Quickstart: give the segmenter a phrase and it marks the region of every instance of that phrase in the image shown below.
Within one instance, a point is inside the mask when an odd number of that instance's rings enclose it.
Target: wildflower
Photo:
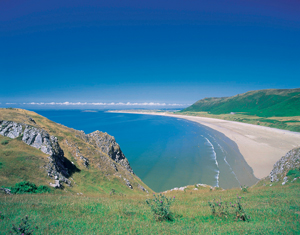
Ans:
[[[241,197],[238,198],[241,199]]]
[[[175,199],[175,195],[173,198]]]
[[[221,204],[218,205],[221,206]]]
[[[162,204],[162,201],[161,202]]]

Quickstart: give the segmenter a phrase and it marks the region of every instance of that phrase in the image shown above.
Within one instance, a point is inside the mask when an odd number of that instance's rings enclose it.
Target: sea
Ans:
[[[243,186],[250,186],[256,183],[258,179],[253,174],[253,170],[247,163],[239,151],[238,146],[231,140],[221,133],[205,126],[194,122],[174,117],[140,114],[118,113],[108,112],[104,110],[99,111],[69,110],[32,110],[53,121],[78,130],[82,130],[87,134],[97,130],[113,135],[128,160],[135,174],[152,189],[156,192],[160,192],[188,185],[205,184],[226,189]]]

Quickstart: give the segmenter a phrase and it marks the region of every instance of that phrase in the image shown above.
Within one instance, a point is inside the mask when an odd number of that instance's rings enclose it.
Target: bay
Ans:
[[[172,117],[138,114],[118,113],[104,112],[106,111],[85,112],[81,110],[33,110],[41,115],[53,121],[78,130],[82,130],[86,133],[90,133],[96,130],[102,131],[114,136],[121,149],[129,161],[136,175],[151,188],[155,191],[159,192],[187,185],[192,185],[200,183],[225,188],[239,187],[241,185],[253,185],[258,180],[254,177],[252,169],[248,165],[240,153],[236,144],[232,141],[222,134],[205,126],[189,121]]]

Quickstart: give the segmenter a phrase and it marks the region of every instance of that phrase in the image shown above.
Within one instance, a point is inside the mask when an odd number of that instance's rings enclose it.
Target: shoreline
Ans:
[[[160,113],[156,112],[141,112],[116,110],[107,112],[152,115],[164,116],[183,119],[195,122],[213,129],[223,134],[236,143],[240,152],[248,164],[253,170],[254,176],[260,179],[268,176],[276,162],[289,151],[292,149],[300,146],[300,133],[251,124],[232,121],[204,117],[200,117],[167,113],[163,112]]]

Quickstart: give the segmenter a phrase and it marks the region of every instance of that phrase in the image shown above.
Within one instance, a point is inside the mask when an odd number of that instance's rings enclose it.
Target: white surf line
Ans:
[[[215,163],[218,169],[219,169],[218,160],[217,162],[217,157],[213,144],[205,137],[204,137],[207,141],[211,147],[212,148],[214,157]],[[217,175],[216,177],[217,183],[216,187],[219,187],[219,178],[220,172],[221,171],[217,170]]]
[[[208,135],[212,138],[213,138],[221,150],[224,155],[224,160],[225,162],[229,167],[232,173],[235,177],[239,184],[241,185],[241,184],[236,175],[231,166],[228,162],[226,156],[226,155],[223,148],[221,146],[216,140],[214,137],[209,134]]]

